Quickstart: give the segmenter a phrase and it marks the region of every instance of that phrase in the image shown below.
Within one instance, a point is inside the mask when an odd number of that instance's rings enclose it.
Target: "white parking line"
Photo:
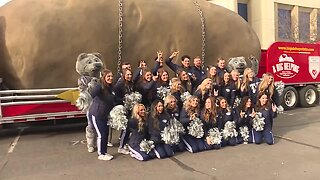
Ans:
[[[11,144],[8,150],[8,153],[12,153],[14,150],[14,149],[18,142],[21,136],[21,135],[25,128],[21,128],[18,135]]]

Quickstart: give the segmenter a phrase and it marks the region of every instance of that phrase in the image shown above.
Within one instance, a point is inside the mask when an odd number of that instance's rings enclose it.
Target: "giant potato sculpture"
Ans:
[[[0,75],[7,87],[14,89],[39,88],[75,87],[78,76],[75,70],[76,57],[83,52],[99,52],[103,55],[106,66],[116,72],[117,67],[119,34],[119,1],[101,0],[14,0],[0,8],[0,33],[1,37],[0,48]],[[181,55],[187,54],[193,57],[202,54],[202,24],[198,9],[193,0],[124,0],[123,7],[123,36],[122,61],[130,61],[135,68],[139,59],[144,59],[150,62],[155,58],[157,50],[162,50],[168,55],[174,50],[180,50],[180,55],[176,60],[179,64]],[[260,57],[260,43],[255,33],[245,21],[235,13],[226,9],[203,0],[198,0],[199,6],[203,13],[205,28],[205,65],[215,64],[218,57],[223,57],[227,59],[231,57],[242,56],[247,57],[251,55]]]

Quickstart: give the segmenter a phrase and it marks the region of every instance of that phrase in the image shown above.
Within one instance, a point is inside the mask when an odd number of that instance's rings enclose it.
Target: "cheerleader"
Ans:
[[[165,99],[164,105],[165,109],[166,112],[170,115],[172,119],[175,118],[177,120],[181,119],[180,118],[180,112],[179,107],[178,107],[176,98],[172,95],[168,95]],[[175,145],[172,145],[172,148],[174,152],[181,152],[185,151],[186,147],[182,140],[182,136],[181,134],[179,144]]]
[[[171,80],[171,84],[170,91],[171,95],[173,95],[177,101],[177,105],[178,111],[179,113],[182,108],[183,103],[181,99],[181,93],[182,89],[181,82],[178,78],[172,78]]]
[[[258,144],[262,143],[263,138],[265,142],[270,145],[274,144],[274,138],[272,130],[273,120],[273,119],[277,117],[276,109],[276,105],[275,104],[271,104],[270,99],[267,94],[263,93],[262,93],[258,95],[258,100],[256,108],[256,112],[261,114],[264,119],[265,124],[262,131],[258,131],[254,129],[253,130],[253,139],[256,144]]]
[[[216,99],[212,97],[208,97],[205,102],[205,106],[204,107],[201,111],[200,118],[201,119],[203,123],[204,135],[204,143],[207,150],[214,149],[218,149],[221,147],[221,143],[219,144],[212,144],[212,139],[208,136],[208,132],[209,130],[214,128],[218,128],[217,115],[215,100]]]
[[[212,86],[212,80],[209,78],[207,78],[202,81],[202,82],[198,87],[194,93],[195,97],[196,95],[200,101],[199,104],[200,102],[200,108],[202,109],[205,103],[205,100],[209,97],[211,96]]]
[[[153,158],[152,157],[152,156],[143,151],[140,150],[140,144],[142,140],[147,139],[148,135],[147,133],[146,118],[146,109],[144,105],[142,104],[135,104],[132,111],[132,117],[129,119],[128,124],[128,129],[130,130],[131,134],[129,140],[129,145],[130,155],[134,158],[140,161],[145,161]]]
[[[239,102],[241,98],[240,89],[241,83],[241,79],[239,78],[240,74],[238,70],[232,70],[230,74],[231,74],[231,81],[230,79],[232,85],[234,86],[236,91],[235,92],[235,98],[238,99],[239,99],[239,100],[236,104],[236,101],[234,105],[235,107],[239,105],[237,104],[241,102]]]
[[[185,102],[180,114],[180,121],[183,125],[187,132],[187,126],[191,123],[189,122],[193,121],[195,118],[199,118],[199,101],[197,97],[196,96],[192,96]],[[205,150],[205,146],[204,142],[202,138],[197,138],[187,133],[183,135],[183,140],[186,146],[186,149],[190,152],[194,153],[199,152]]]
[[[109,113],[115,105],[115,94],[112,86],[113,80],[113,75],[111,71],[107,69],[105,69],[102,74],[101,81],[102,83],[94,87],[91,93],[92,99],[93,97],[92,103],[89,110],[89,119],[92,123],[97,133],[97,144],[98,160],[109,160],[113,159],[113,156],[107,153],[107,143],[108,139],[109,127],[107,123]]]
[[[217,75],[217,71],[215,66],[208,66],[207,71],[207,77],[211,79],[212,81],[212,96],[213,94],[215,98],[216,97],[220,96],[221,82],[221,78]]]
[[[145,105],[148,108],[156,97],[156,90],[155,85],[156,83],[155,78],[153,78],[152,74],[150,69],[144,69],[143,72],[142,76],[136,85],[136,89],[142,96],[142,101],[141,103]]]
[[[233,109],[228,104],[227,100],[223,97],[218,97],[217,99],[218,109],[217,107],[218,121],[218,126],[219,130],[225,129],[226,128],[225,126],[228,121],[230,122],[234,122],[235,117]],[[230,145],[231,146],[235,146],[237,143],[237,139],[234,135],[233,137],[228,137],[223,139],[222,142],[222,146]]]
[[[188,74],[189,73],[185,70],[182,70],[178,72],[178,76],[181,82],[182,88],[182,92],[186,92],[187,90],[191,95],[193,92],[193,90],[194,86],[192,81]]]
[[[230,73],[226,72],[225,72],[223,76],[223,79],[221,85],[221,96],[225,98],[230,106],[233,107],[235,101],[236,95],[236,89],[234,85],[231,80],[231,76]]]
[[[148,131],[150,135],[150,140],[152,140],[153,141],[155,146],[154,151],[156,155],[156,157],[160,159],[173,156],[175,154],[174,153],[171,146],[167,144],[164,143],[161,139],[161,131],[163,131],[166,126],[168,126],[169,122],[171,118],[169,114],[168,113],[164,111],[164,104],[162,100],[158,99],[152,103],[151,108],[150,114],[149,114],[147,123],[148,129]]]
[[[129,94],[133,92],[133,85],[134,87],[132,80],[132,74],[131,70],[127,69],[124,69],[122,73],[122,76],[118,81],[115,86],[115,91],[117,102],[117,104],[123,104],[123,99],[125,95],[125,94]],[[129,154],[129,152],[126,148],[125,150],[125,145],[128,141],[129,136],[129,132],[128,129],[124,129],[126,130],[121,130],[120,137],[120,144],[118,150],[119,153],[125,154]]]
[[[158,70],[158,80],[156,84],[157,89],[158,88],[162,86],[163,87],[169,88],[169,75],[168,71],[163,68],[162,68]]]
[[[235,107],[236,123],[236,127],[238,134],[238,142],[239,144],[246,143],[252,143],[253,141],[253,137],[252,139],[253,134],[252,125],[252,120],[255,116],[256,115],[253,104],[251,100],[248,96],[246,96],[242,98],[242,99],[239,106],[236,109]],[[244,141],[244,136],[243,138],[240,132],[240,128],[242,129],[245,127],[247,127],[248,131],[248,137],[245,138],[246,141]]]
[[[249,96],[252,101],[253,104],[256,104],[257,100],[258,88],[260,80],[259,78],[255,77],[255,75],[254,71],[250,68],[246,68],[244,71],[243,76],[243,80],[240,87],[240,93],[241,97],[248,96]]]
[[[269,96],[272,104],[273,103],[277,105],[278,106],[280,106],[280,101],[279,94],[275,87],[274,82],[274,78],[272,74],[268,72],[263,75],[262,80],[259,85],[258,92],[259,93],[263,93],[267,94],[268,98]]]

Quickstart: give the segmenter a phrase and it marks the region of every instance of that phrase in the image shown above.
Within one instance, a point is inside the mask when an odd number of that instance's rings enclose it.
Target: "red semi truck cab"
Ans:
[[[275,82],[281,81],[285,84],[285,88],[283,93],[281,97],[281,104],[286,110],[292,109],[299,105],[303,107],[311,107],[319,104],[319,95],[318,91],[320,87],[320,44],[318,43],[313,44],[305,43],[283,42],[275,42],[266,50],[262,50],[260,63],[259,64],[259,68],[258,77],[262,77],[263,73],[268,72],[272,73],[274,77]]]

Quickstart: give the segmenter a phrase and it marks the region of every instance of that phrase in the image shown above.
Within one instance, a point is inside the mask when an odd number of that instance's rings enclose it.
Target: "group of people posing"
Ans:
[[[157,55],[154,69],[149,69],[145,61],[140,61],[138,69],[133,73],[130,63],[122,62],[122,71],[115,77],[111,71],[107,69],[103,71],[100,84],[95,87],[91,94],[93,100],[89,110],[88,121],[92,122],[97,134],[97,144],[98,160],[110,160],[114,157],[107,153],[107,147],[109,131],[108,122],[108,116],[113,107],[123,103],[125,95],[134,92],[139,92],[142,96],[142,102],[134,105],[128,114],[127,128],[121,131],[119,153],[129,154],[134,158],[143,161],[155,158],[164,158],[173,156],[177,152],[188,151],[192,153],[245,143],[261,143],[274,144],[274,139],[272,131],[273,121],[277,114],[277,106],[279,106],[279,95],[274,84],[273,74],[267,73],[260,79],[256,77],[254,71],[249,68],[245,69],[241,79],[238,70],[226,71],[224,59],[219,58],[216,66],[209,66],[204,70],[201,58],[195,57],[191,66],[191,58],[187,55],[181,56],[181,65],[172,61],[180,53],[176,50],[164,61],[161,50]],[[180,141],[174,144],[167,144],[163,141],[161,132],[169,125],[171,119],[176,119],[183,125],[185,132],[179,136]],[[224,137],[219,141],[213,141],[210,135],[213,129],[223,131],[228,122],[233,123],[236,133],[230,136]],[[202,121],[203,137],[196,137],[190,134],[188,126],[197,119]],[[149,140],[153,142],[154,147],[150,152],[143,151],[140,145],[143,140]],[[264,121],[262,129],[255,128],[254,121],[258,114]],[[170,89],[170,93],[164,97],[159,97],[158,90],[162,88]],[[248,128],[246,137],[242,136],[239,130],[244,127]],[[174,72],[175,76],[171,79],[165,65]],[[185,99],[183,95],[187,92],[192,95]]]

